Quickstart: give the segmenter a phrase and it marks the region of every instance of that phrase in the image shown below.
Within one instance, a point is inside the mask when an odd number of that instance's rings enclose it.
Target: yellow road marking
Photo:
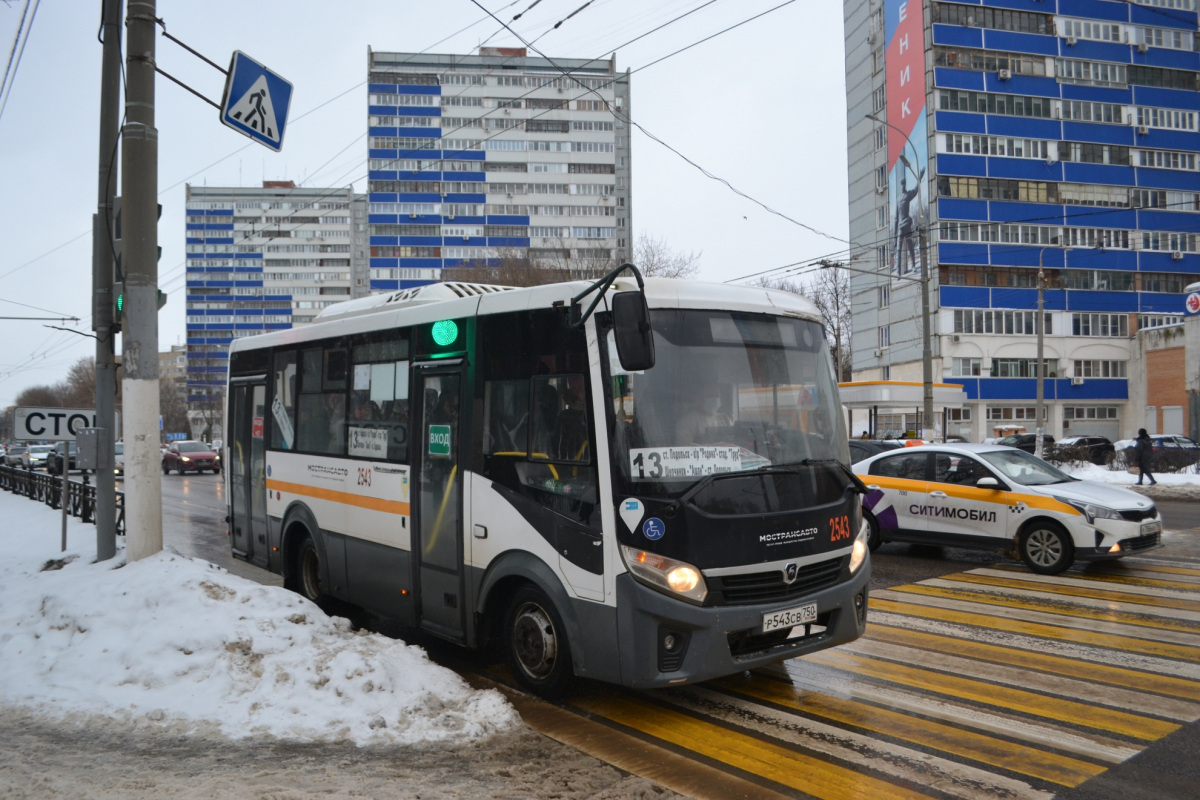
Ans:
[[[991,683],[831,649],[807,655],[806,660],[947,696],[1026,713],[1031,715],[1079,725],[1149,741],[1157,740],[1178,729],[1179,725],[1122,711],[1103,708],[1063,698],[1054,697],[1009,686],[999,687]]]
[[[858,800],[862,798],[927,798],[924,794],[805,754],[762,738],[748,735],[624,694],[620,697],[588,693],[579,695],[571,702],[574,706],[650,736],[787,787],[830,800]]]
[[[1149,655],[1192,662],[1200,662],[1200,648],[1109,634],[1096,634],[1081,630],[1039,623],[1028,622],[1001,617],[939,608],[882,599],[871,597],[871,609],[942,621],[1048,638]]]
[[[1010,579],[979,575],[971,573],[959,573],[943,576],[945,580],[950,580],[1006,588],[1025,589],[1050,594],[1073,596],[1123,603],[1132,603],[1141,605],[1190,611],[1200,611],[1200,601],[1187,600],[1170,597],[1160,597],[1071,585],[1065,585],[1017,579]]]
[[[1188,582],[1172,581],[1138,577],[1113,573],[1087,572],[1075,575],[1080,580],[1164,589],[1188,591],[1193,593],[1200,592],[1200,584]],[[1019,568],[997,565],[994,569],[1017,573],[1022,572]]]
[[[889,591],[901,592],[999,606],[1056,614],[1064,616],[1095,619],[1134,626],[1190,633],[1200,633],[1200,622],[1156,617],[1152,619],[1143,614],[1125,611],[1105,610],[1080,606],[1064,607],[1063,602],[1026,598],[1007,597],[972,589],[954,589],[915,584],[903,586],[890,587]]]
[[[301,484],[268,479],[265,485],[269,491],[280,491],[372,510],[403,515],[410,515],[410,503],[363,496],[352,493]]]
[[[899,628],[873,622],[867,627],[866,637],[878,641],[1023,668],[1085,680],[1110,684],[1126,688],[1200,702],[1200,682],[1169,676],[1153,674],[1131,669],[1081,661],[1060,656],[1006,647],[975,641]]]
[[[1106,767],[937,722],[866,704],[798,689],[786,683],[753,674],[748,678],[727,678],[717,683],[728,691],[912,743],[1065,786],[1075,786],[1104,771]]]

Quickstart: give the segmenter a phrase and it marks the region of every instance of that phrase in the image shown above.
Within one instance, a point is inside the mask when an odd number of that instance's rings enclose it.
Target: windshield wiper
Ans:
[[[814,466],[833,465],[839,468],[850,478],[851,484],[857,493],[865,495],[868,494],[868,489],[861,479],[846,465],[837,459],[830,458],[822,459],[806,458],[797,463],[806,466]]]
[[[691,485],[675,500],[662,509],[663,514],[669,516],[688,502],[703,489],[718,478],[743,477],[747,476],[777,473],[792,473],[796,471],[785,467],[770,465],[766,465],[750,470],[730,472],[713,473],[702,478]]]

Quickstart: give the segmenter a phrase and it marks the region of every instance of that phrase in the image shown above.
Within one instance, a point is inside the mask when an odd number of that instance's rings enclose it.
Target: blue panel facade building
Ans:
[[[629,76],[616,72],[615,60],[547,59],[529,56],[522,48],[482,48],[474,56],[369,52],[368,87],[370,287],[373,292],[400,289],[440,280],[444,269],[535,262],[553,266],[571,263],[614,266],[629,259],[631,251]]]
[[[1200,61],[1196,0],[1066,0],[954,2],[903,0],[845,0],[854,378],[922,381],[921,291],[928,291],[935,381],[963,384],[970,403],[927,426],[976,441],[1016,428],[1036,429],[1036,387],[1043,385],[1043,424],[1053,436],[1094,433],[1123,439],[1139,428],[1143,410],[1131,408],[1129,378],[1137,331],[1181,322],[1186,286],[1200,280]],[[1043,304],[1041,381],[1037,354],[1039,294]]]
[[[307,324],[326,306],[368,294],[366,195],[354,193],[352,187],[298,187],[291,181],[265,181],[261,187],[186,186],[186,390],[191,436],[222,439],[222,399],[227,376],[229,344],[236,338]]]

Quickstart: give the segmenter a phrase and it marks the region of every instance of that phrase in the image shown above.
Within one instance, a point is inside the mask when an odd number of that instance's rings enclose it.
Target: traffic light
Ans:
[[[121,222],[122,208],[122,198],[118,196],[114,200],[113,237],[114,265],[113,291],[112,295],[114,304],[113,315],[113,333],[120,332],[122,328],[122,321],[125,302],[124,291],[124,274],[122,264],[122,226]],[[161,309],[167,301],[167,295],[159,289],[157,295],[157,308]],[[162,247],[156,246],[156,261],[161,259]],[[161,219],[162,205],[157,203],[157,219]]]

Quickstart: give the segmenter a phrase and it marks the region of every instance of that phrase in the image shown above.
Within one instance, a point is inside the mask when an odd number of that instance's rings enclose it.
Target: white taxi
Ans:
[[[1115,486],[1076,479],[1028,453],[1004,445],[938,444],[885,452],[856,463],[852,468],[870,490],[863,502],[864,516],[871,529],[870,547],[873,551],[883,542],[907,542],[999,550],[1020,558],[1034,573],[1060,574],[1075,561],[1109,559],[1161,547],[1162,522],[1153,501],[1133,491]]]

